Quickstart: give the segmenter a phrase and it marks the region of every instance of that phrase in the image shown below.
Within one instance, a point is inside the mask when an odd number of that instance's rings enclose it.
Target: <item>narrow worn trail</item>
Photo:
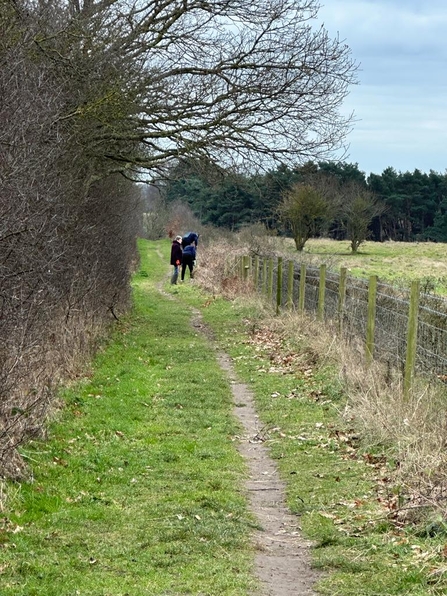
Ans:
[[[226,373],[231,384],[234,404],[234,413],[241,423],[245,433],[240,438],[238,449],[246,461],[249,474],[245,488],[252,512],[259,523],[260,528],[254,535],[256,550],[255,562],[257,575],[264,588],[261,596],[311,596],[315,594],[312,587],[320,575],[310,567],[309,543],[301,537],[299,529],[299,518],[291,514],[285,503],[285,489],[274,462],[270,456],[262,436],[262,426],[256,413],[253,396],[248,386],[238,381],[230,356],[218,350],[211,331],[202,322],[200,312],[194,309],[192,324],[197,330],[205,335],[216,352],[219,364]]]

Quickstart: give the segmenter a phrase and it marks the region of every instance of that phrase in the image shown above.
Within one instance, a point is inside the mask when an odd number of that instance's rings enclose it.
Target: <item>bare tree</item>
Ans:
[[[62,63],[68,83],[77,85],[62,117],[68,126],[80,127],[86,150],[94,157],[107,165],[107,171],[119,171],[131,177],[146,169],[161,169],[180,156],[205,157],[224,165],[269,166],[275,161],[292,163],[325,158],[341,147],[351,124],[351,118],[341,115],[339,109],[355,77],[356,68],[347,45],[338,39],[331,39],[325,30],[314,23],[319,7],[317,0],[273,0],[243,1],[167,0],[128,2],[123,0],[69,1],[70,9],[57,28],[39,40],[40,49]]]

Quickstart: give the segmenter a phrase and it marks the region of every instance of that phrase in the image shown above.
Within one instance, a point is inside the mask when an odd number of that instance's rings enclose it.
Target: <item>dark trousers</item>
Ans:
[[[193,256],[188,254],[183,254],[182,260],[182,264],[181,279],[183,282],[186,269],[188,266],[190,273],[190,277],[193,278],[193,274],[194,260]]]

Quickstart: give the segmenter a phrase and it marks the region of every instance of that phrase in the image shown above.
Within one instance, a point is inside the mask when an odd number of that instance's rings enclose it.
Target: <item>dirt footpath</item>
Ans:
[[[239,450],[247,462],[249,477],[246,483],[246,489],[254,516],[258,519],[261,530],[257,531],[254,536],[257,554],[255,560],[257,576],[264,587],[263,592],[252,596],[311,596],[315,594],[312,587],[320,575],[310,567],[309,543],[302,539],[299,530],[299,518],[291,514],[285,503],[285,491],[274,462],[270,457],[261,434],[262,428],[255,410],[253,398],[248,386],[238,381],[230,357],[226,354],[218,353],[218,361],[230,380],[234,401],[234,413],[243,426],[244,434],[240,437]],[[194,311],[193,327],[205,334],[213,344],[213,336],[202,322],[198,311]]]

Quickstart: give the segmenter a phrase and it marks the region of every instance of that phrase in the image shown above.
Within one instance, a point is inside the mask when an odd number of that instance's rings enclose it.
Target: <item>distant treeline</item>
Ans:
[[[279,227],[277,209],[283,194],[295,184],[324,178],[334,181],[338,189],[354,185],[371,191],[384,205],[383,213],[372,221],[370,228],[372,240],[417,241],[429,240],[447,243],[447,175],[431,171],[428,175],[419,171],[401,173],[389,166],[380,174],[370,174],[367,178],[357,164],[326,162],[310,163],[294,168],[282,166],[265,174],[242,175],[216,169],[207,165],[188,162],[179,166],[164,189],[169,202],[180,201],[189,205],[196,216],[205,224],[236,229],[248,224],[261,221],[271,228]],[[329,236],[343,240],[346,232],[333,223],[328,232]]]

